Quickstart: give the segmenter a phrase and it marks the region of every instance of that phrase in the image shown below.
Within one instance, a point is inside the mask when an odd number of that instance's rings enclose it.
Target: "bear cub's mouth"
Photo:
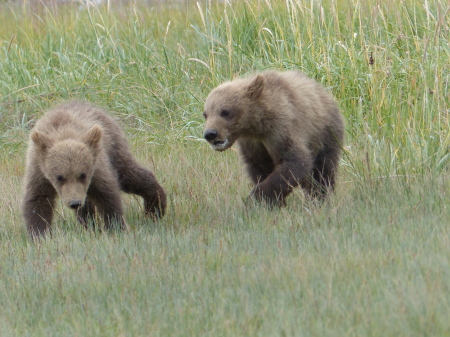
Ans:
[[[216,151],[222,151],[228,148],[229,143],[228,139],[226,139],[222,141],[215,141],[210,144],[212,148]]]

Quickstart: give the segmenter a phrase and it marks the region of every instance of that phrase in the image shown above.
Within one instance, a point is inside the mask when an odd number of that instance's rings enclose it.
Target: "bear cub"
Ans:
[[[124,133],[114,118],[98,107],[81,101],[72,101],[58,105],[44,115],[36,124],[31,133],[27,153],[22,210],[29,234],[33,237],[43,235],[51,229],[51,225],[56,196],[59,195],[63,204],[75,210],[78,221],[86,227],[89,220],[94,220],[96,211],[102,214],[106,229],[115,227],[126,228],[123,213],[120,191],[136,194],[143,197],[145,213],[155,218],[163,216],[166,205],[165,193],[152,172],[136,162],[131,152]]]
[[[206,120],[204,137],[215,151],[224,151],[236,142],[247,171],[254,185],[249,197],[259,201],[263,200],[272,205],[285,205],[285,199],[294,188],[300,185],[311,197],[323,199],[335,184],[335,178],[344,139],[344,122],[334,99],[321,85],[298,71],[268,71],[245,78],[238,79],[221,84],[208,95],[205,104],[204,116]]]

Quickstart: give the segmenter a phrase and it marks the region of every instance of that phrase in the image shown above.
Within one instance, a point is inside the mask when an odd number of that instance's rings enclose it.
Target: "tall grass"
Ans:
[[[36,14],[10,9],[3,12],[15,18],[3,33],[3,63],[1,73],[3,80],[3,104],[25,101],[21,106],[45,108],[44,103],[61,97],[80,96],[97,101],[118,105],[126,101],[127,106],[111,106],[119,112],[132,111],[141,119],[153,119],[181,127],[198,136],[198,130],[202,100],[210,89],[224,80],[256,70],[299,68],[331,89],[347,118],[350,145],[353,139],[363,140],[365,147],[379,141],[389,148],[390,157],[383,161],[393,170],[409,171],[413,168],[440,169],[448,162],[449,86],[448,6],[444,2],[424,3],[415,0],[407,5],[397,2],[345,2],[259,1],[221,4],[210,3],[187,6],[181,10],[173,7],[126,7],[103,9],[89,7],[77,10],[43,8]],[[23,123],[34,117],[19,114],[12,122]]]
[[[51,5],[40,2],[31,7],[10,3],[0,3],[0,186],[3,192],[0,207],[0,336],[115,335],[194,336],[386,336],[449,336],[450,190],[450,90],[450,7],[446,1],[346,1],[262,0],[164,4],[113,4],[97,7],[68,4]],[[201,140],[203,102],[209,91],[222,81],[263,69],[299,69],[331,89],[346,119],[346,142],[336,193],[321,207],[304,199],[300,189],[294,192],[285,208],[271,211],[262,205],[248,206],[244,201],[251,187],[233,150],[214,154]],[[68,209],[57,206],[53,238],[32,244],[27,238],[19,211],[27,134],[37,118],[54,103],[69,98],[85,98],[108,108],[123,123],[138,159],[153,169],[169,195],[169,212],[158,224],[143,218],[139,199],[124,195],[130,233],[95,233],[79,229]]]

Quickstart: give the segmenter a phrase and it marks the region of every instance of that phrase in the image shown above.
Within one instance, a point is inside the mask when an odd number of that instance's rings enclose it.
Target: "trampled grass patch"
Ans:
[[[0,186],[2,193],[0,209],[0,335],[11,336],[145,336],[444,336],[449,335],[450,187],[449,4],[445,1],[424,2],[366,1],[265,1],[179,3],[171,5],[112,3],[90,8],[71,4],[22,6],[11,2],[0,4]],[[234,149],[216,154],[201,140],[203,101],[210,90],[222,81],[259,70],[298,68],[332,90],[346,119],[346,142],[335,193],[322,205],[311,203],[297,189],[284,208],[271,210],[263,205],[249,205],[246,198],[251,188]],[[125,128],[137,158],[153,170],[168,194],[168,213],[158,224],[143,217],[141,200],[123,195],[130,232],[109,234],[82,230],[68,209],[57,206],[53,237],[33,244],[27,237],[19,209],[27,136],[36,119],[55,102],[72,98],[86,99],[110,109]]]

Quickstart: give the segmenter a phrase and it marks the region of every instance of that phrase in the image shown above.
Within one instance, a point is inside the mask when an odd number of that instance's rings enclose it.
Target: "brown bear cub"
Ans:
[[[163,189],[157,181],[153,173],[136,162],[131,152],[124,133],[114,118],[101,109],[88,103],[73,101],[56,106],[45,114],[36,124],[30,136],[27,158],[22,210],[30,236],[44,235],[50,228],[57,193],[65,205],[75,210],[78,221],[87,227],[88,221],[94,219],[96,210],[102,213],[106,229],[117,227],[125,229],[120,191],[136,194],[144,198],[145,213],[155,218],[163,216],[166,205],[166,197]]]
[[[246,78],[225,82],[213,90],[206,99],[204,115],[206,121],[204,137],[215,151],[224,151],[237,142],[241,156],[254,186],[250,196],[258,200],[263,200],[272,205],[284,205],[286,196],[297,186],[301,185],[310,196],[322,198],[334,187],[336,171],[339,163],[344,136],[344,123],[335,100],[321,85],[297,71],[289,71],[283,72],[269,71]]]

